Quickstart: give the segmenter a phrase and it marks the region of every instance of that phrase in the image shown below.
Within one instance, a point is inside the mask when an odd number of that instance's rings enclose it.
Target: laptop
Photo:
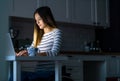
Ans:
[[[9,33],[7,33],[5,38],[6,42],[5,46],[6,44],[6,56],[17,56],[15,55],[15,51],[11,37]]]

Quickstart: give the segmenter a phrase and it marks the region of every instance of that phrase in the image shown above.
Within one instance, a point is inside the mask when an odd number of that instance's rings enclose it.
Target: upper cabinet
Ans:
[[[54,16],[56,21],[69,22],[71,21],[71,10],[70,12],[71,6],[71,2],[70,4],[71,0],[40,0],[40,5],[47,6],[49,6],[51,8],[53,15]],[[42,1],[44,2],[41,2]],[[42,3],[42,4],[41,5],[41,3]]]
[[[11,7],[12,5],[11,10],[11,14],[9,15],[13,16],[24,17],[30,18],[33,18],[33,14],[35,10],[37,7],[37,1],[33,0],[11,0]]]
[[[73,6],[72,13],[72,22],[75,23],[90,25],[97,26],[101,26],[105,27],[109,26],[109,13],[108,15],[109,11],[109,5],[108,0],[73,0],[72,5]]]
[[[72,3],[72,13],[71,11],[72,15],[72,21],[73,23],[77,23],[84,24],[91,25],[92,21],[92,14],[91,10],[92,12],[92,7],[91,0],[73,0]]]
[[[120,75],[120,58],[119,60],[120,57],[118,56],[110,56],[109,59],[106,60],[106,68],[107,76],[105,77],[115,77]]]
[[[106,27],[109,26],[109,7],[108,3],[109,4],[108,0],[10,0],[12,1],[11,4],[11,15],[13,16],[26,17],[33,18],[33,14],[36,8],[42,6],[49,6],[51,9],[53,13],[53,17],[54,16],[56,21],[67,22],[81,24],[87,25],[100,26]]]
[[[57,21],[68,22],[81,24],[88,25],[98,26],[107,27],[109,26],[109,7],[108,3],[109,4],[108,0],[44,0],[43,3],[44,6],[49,6],[52,10],[54,16]]]
[[[93,13],[95,23],[93,23],[97,26],[102,26],[106,28],[107,27],[109,27],[109,1],[107,0],[93,0],[94,4],[93,2],[94,6],[93,9],[94,7],[94,15]]]

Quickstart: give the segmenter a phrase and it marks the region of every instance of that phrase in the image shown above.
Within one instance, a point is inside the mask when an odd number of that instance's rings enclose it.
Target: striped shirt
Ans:
[[[54,30],[50,32],[43,35],[41,42],[37,47],[38,49],[38,53],[46,52],[47,56],[54,56],[58,55],[60,50],[62,40],[61,42],[62,38],[61,33],[61,30],[58,29],[54,29]],[[42,70],[46,71],[49,71],[54,70],[54,62],[50,62],[49,61],[45,62],[27,62],[23,64],[23,70],[26,71],[44,71]],[[30,45],[33,46],[33,45],[34,44]]]
[[[38,52],[46,52],[47,54],[47,56],[55,56],[59,53],[60,49],[61,41],[61,31],[58,29],[54,29],[54,30],[50,32],[43,35],[41,42],[37,47],[38,48]]]

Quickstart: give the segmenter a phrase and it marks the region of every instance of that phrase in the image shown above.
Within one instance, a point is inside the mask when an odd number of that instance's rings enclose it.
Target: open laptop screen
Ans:
[[[15,52],[13,44],[11,37],[9,33],[7,33],[5,38],[6,40],[6,56],[15,56]]]

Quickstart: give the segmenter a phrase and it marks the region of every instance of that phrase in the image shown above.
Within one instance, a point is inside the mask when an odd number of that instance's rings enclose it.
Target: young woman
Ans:
[[[41,7],[37,9],[36,10],[34,13],[34,19],[35,21],[34,28],[33,41],[30,47],[30,48],[35,49],[37,48],[37,51],[36,56],[55,56],[59,54],[60,49],[61,45],[61,41],[62,37],[61,34],[61,30],[57,28],[56,23],[53,16],[51,11],[49,7],[45,6],[43,7]],[[22,78],[21,76],[22,81],[25,81],[27,79],[44,78],[46,78],[52,75],[53,73],[54,75],[54,63],[52,62],[41,62],[43,63],[39,62],[35,63],[36,62],[23,62],[22,73],[21,72],[22,76],[21,74]],[[28,51],[30,50],[23,50],[21,51],[15,55],[19,56],[30,56],[31,54],[32,53]],[[37,67],[33,67],[34,64]],[[9,81],[12,81],[12,77],[11,80]],[[35,51],[34,49],[33,51]],[[30,69],[31,68],[33,69]]]
[[[34,28],[34,35],[33,40],[32,47],[38,48],[38,54],[36,55],[45,56],[53,56],[57,55],[60,49],[61,41],[61,32],[57,27],[51,11],[49,7],[45,6],[46,7],[41,7],[36,10],[34,14],[35,23]],[[24,50],[20,52],[16,55],[18,56],[22,56],[27,55],[27,50]]]

